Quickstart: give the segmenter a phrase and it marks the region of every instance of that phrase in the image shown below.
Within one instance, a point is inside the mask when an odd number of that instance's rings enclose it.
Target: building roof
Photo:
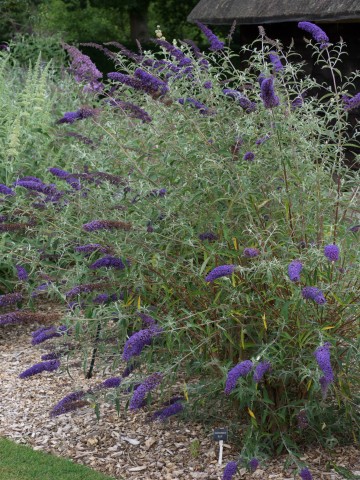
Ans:
[[[338,22],[343,21],[360,20],[360,0],[239,0],[200,0],[188,17],[189,22],[199,21],[206,24],[231,24],[235,19],[239,25],[244,24],[259,24],[302,21],[323,21]]]

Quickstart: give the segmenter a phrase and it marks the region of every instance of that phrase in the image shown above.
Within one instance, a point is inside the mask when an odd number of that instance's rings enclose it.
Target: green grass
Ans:
[[[28,447],[19,445],[6,439],[0,438],[0,479],[3,480],[97,480],[113,480],[112,478],[94,471],[87,467],[73,463],[70,461],[45,453],[35,451]]]

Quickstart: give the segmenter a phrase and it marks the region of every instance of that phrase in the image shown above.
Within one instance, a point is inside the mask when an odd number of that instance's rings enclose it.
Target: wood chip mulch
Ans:
[[[31,334],[39,325],[14,325],[0,328],[0,435],[34,448],[67,458],[119,479],[134,480],[175,480],[194,479],[221,480],[225,463],[238,459],[236,446],[226,444],[224,450],[224,463],[222,467],[217,465],[217,450],[210,433],[201,425],[189,423],[173,417],[167,423],[149,422],[147,413],[142,411],[135,413],[121,411],[119,418],[113,405],[105,404],[101,406],[101,418],[97,422],[93,408],[87,406],[77,411],[54,418],[49,417],[49,410],[67,394],[80,389],[86,389],[104,379],[100,377],[86,380],[79,368],[71,370],[72,380],[65,371],[47,372],[22,380],[17,377],[23,370],[40,361],[40,357],[44,350],[30,346]],[[359,449],[353,445],[326,451],[319,448],[309,448],[302,458],[316,479],[337,480],[343,478],[330,467],[334,463],[348,469],[356,475],[360,475]],[[296,470],[284,467],[286,456],[265,463],[251,475],[243,468],[232,479],[284,480],[299,479]]]

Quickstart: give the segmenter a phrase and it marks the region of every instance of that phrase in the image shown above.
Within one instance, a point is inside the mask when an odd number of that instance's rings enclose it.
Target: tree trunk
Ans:
[[[130,25],[130,32],[132,41],[134,42],[137,40],[141,42],[145,42],[149,41],[149,36],[147,20],[148,22],[148,13],[149,1],[145,0],[145,1],[138,4],[136,8],[129,9]]]

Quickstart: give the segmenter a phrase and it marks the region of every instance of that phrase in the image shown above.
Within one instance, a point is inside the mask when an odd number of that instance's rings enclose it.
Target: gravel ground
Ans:
[[[23,380],[18,379],[18,374],[39,360],[44,350],[30,346],[30,333],[40,326],[14,325],[0,328],[0,435],[31,446],[36,450],[43,450],[81,463],[119,479],[134,480],[151,480],[155,479],[172,480],[197,479],[221,480],[224,466],[217,466],[217,451],[210,434],[200,425],[173,418],[166,423],[149,423],[146,411],[125,414],[122,409],[119,418],[112,404],[103,404],[100,409],[101,417],[97,422],[92,406],[54,418],[49,417],[50,408],[67,394],[81,388],[87,389],[104,378],[84,379],[80,368],[71,370],[72,379],[65,372],[45,372]],[[302,458],[312,472],[314,479],[338,480],[342,478],[330,468],[333,462],[350,470],[356,475],[360,475],[359,449],[354,446],[334,449],[330,452],[312,447]],[[232,479],[284,480],[300,479],[294,470],[284,468],[286,457],[281,457],[263,465],[251,475],[243,468]],[[236,458],[236,447],[226,444],[224,450],[224,464]]]

